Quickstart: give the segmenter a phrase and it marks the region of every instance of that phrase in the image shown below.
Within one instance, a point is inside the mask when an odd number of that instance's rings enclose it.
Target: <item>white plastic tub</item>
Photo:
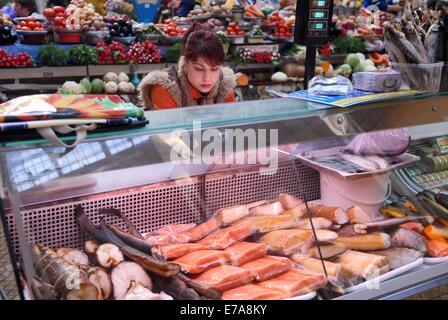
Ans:
[[[320,171],[320,179],[321,199],[320,203],[326,206],[332,206],[339,207],[345,210],[357,205],[372,217],[381,217],[379,210],[384,204],[391,192],[390,173],[385,173],[360,179],[352,180],[344,180]]]

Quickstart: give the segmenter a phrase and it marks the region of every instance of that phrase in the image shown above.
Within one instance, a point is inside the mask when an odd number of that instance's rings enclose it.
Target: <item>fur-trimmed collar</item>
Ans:
[[[185,59],[182,55],[179,60],[178,65],[167,69],[153,71],[143,78],[138,88],[140,100],[145,109],[150,109],[152,106],[150,95],[151,88],[156,85],[162,85],[171,95],[176,102],[176,107],[181,107],[198,105],[198,101],[193,99],[191,86],[187,78],[185,71]],[[236,86],[236,82],[233,70],[227,67],[221,67],[221,72],[220,79],[205,98],[204,104],[222,103],[229,96]]]

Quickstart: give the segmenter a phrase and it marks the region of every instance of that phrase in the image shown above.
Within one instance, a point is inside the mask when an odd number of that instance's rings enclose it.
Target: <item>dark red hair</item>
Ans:
[[[201,57],[208,61],[212,65],[219,65],[223,64],[225,57],[223,46],[218,36],[208,24],[200,24],[196,23],[184,34],[183,41],[183,56],[189,60],[196,61],[198,57]]]

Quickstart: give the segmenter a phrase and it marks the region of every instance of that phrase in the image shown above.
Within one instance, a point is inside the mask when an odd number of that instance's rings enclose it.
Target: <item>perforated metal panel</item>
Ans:
[[[102,217],[97,214],[98,208],[113,207],[121,210],[136,226],[143,233],[150,232],[168,224],[199,222],[204,218],[202,206],[209,215],[218,209],[240,203],[246,203],[266,199],[272,199],[280,193],[286,193],[299,196],[301,186],[307,201],[320,198],[319,173],[296,162],[297,173],[292,164],[278,168],[276,173],[272,175],[261,175],[257,169],[238,171],[227,171],[223,173],[214,174],[144,186],[95,195],[76,199],[70,199],[57,203],[50,203],[33,208],[27,208],[21,212],[28,243],[40,243],[53,248],[65,247],[82,248],[83,243],[88,237],[80,231],[74,217],[74,209],[77,204],[81,204],[90,218],[95,224],[99,223]],[[8,212],[7,216],[13,247],[16,254],[20,255],[19,243],[12,213]],[[106,217],[106,221],[125,229],[124,223],[116,217]]]
[[[65,247],[82,248],[82,244],[88,237],[80,231],[74,216],[74,209],[77,204],[82,204],[86,213],[95,224],[99,223],[102,217],[97,214],[98,208],[113,207],[121,210],[142,233],[150,232],[168,224],[197,222],[201,221],[200,205],[201,189],[202,185],[195,179],[187,179],[190,181],[174,181],[169,183],[159,184],[124,190],[117,192],[101,194],[73,201],[69,200],[65,202],[25,210],[21,212],[28,243],[40,243],[54,248]],[[17,232],[13,219],[12,213],[8,213],[8,221],[14,250],[16,254],[20,253]],[[126,230],[124,223],[116,217],[105,217],[107,222],[114,224]]]

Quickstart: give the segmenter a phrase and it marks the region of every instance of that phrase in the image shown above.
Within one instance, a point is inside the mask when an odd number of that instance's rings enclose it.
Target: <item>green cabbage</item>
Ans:
[[[91,93],[98,94],[103,93],[104,91],[104,82],[100,79],[94,79],[91,83]]]
[[[80,85],[84,87],[86,92],[87,93],[91,93],[92,87],[90,82],[87,78],[83,78],[80,82]]]

